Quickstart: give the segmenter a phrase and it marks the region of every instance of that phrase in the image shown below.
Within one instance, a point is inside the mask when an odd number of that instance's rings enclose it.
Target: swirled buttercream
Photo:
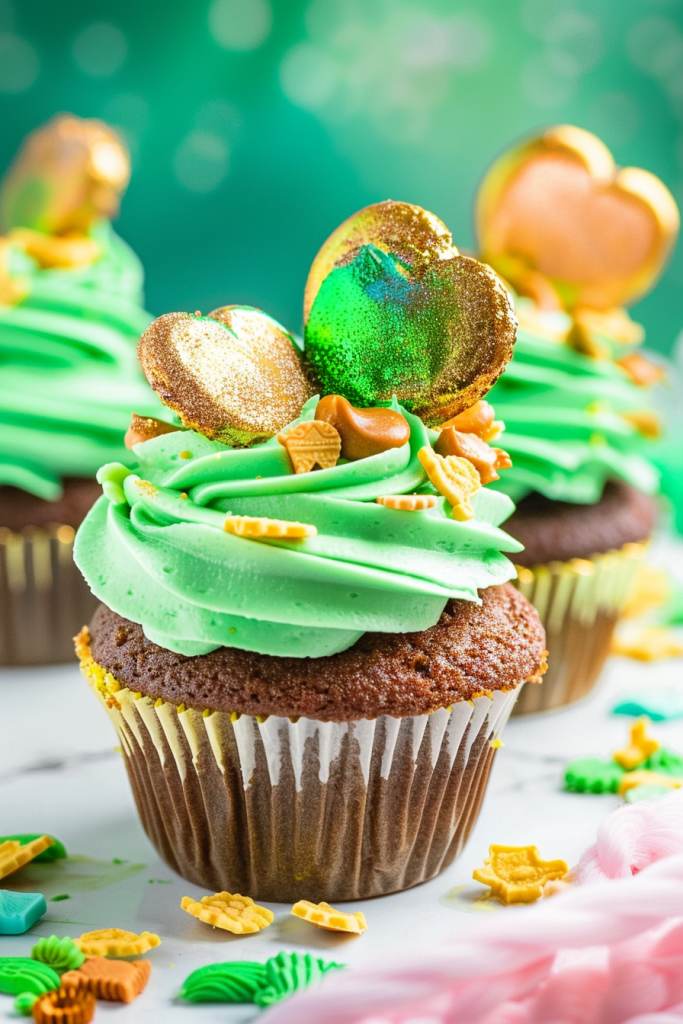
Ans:
[[[514,463],[493,486],[518,501],[534,490],[552,499],[587,504],[598,502],[608,478],[620,479],[649,494],[657,489],[659,475],[645,455],[647,443],[627,416],[648,405],[643,389],[634,384],[623,369],[610,357],[596,358],[578,353],[560,339],[571,323],[565,313],[550,314],[548,320],[557,333],[532,326],[524,315],[529,300],[517,299],[520,325],[512,359],[488,396],[498,415],[506,423],[505,446]]]
[[[161,407],[147,388],[136,357],[136,341],[151,319],[141,306],[142,268],[136,256],[106,222],[99,222],[90,232],[101,252],[95,262],[71,269],[42,269],[17,245],[9,244],[8,261],[9,279],[18,301],[0,305],[0,484],[13,485],[52,501],[61,494],[61,479],[66,476],[93,476],[104,461],[127,457],[122,438],[133,410],[141,414],[158,414]]]
[[[78,532],[74,557],[96,596],[121,615],[142,625],[148,639],[182,655],[198,655],[225,645],[279,656],[326,656],[348,648],[366,631],[405,632],[424,630],[437,622],[449,597],[479,602],[478,590],[514,578],[513,564],[501,553],[520,550],[519,544],[498,528],[514,507],[506,496],[483,488],[472,499],[475,517],[463,523],[452,519],[450,505],[439,495],[433,508],[415,512],[398,511],[375,503],[379,496],[420,491],[436,495],[418,458],[418,451],[437,437],[416,417],[401,409],[412,430],[408,443],[373,456],[314,472],[294,474],[285,448],[274,438],[251,449],[234,449],[187,429],[165,434],[134,446],[138,464],[132,472],[118,463],[103,467],[98,477],[105,491]],[[249,540],[224,531],[226,514],[293,520],[315,526],[317,535],[298,540]],[[305,405],[298,422],[314,419],[316,397]]]

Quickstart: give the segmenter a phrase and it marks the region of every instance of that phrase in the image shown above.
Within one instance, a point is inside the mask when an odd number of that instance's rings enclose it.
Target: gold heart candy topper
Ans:
[[[298,417],[304,404],[314,392],[302,369],[301,357],[292,336],[268,315],[251,307],[224,306],[203,317],[180,313],[166,314],[155,321],[141,337],[138,352],[145,375],[164,403],[178,413],[184,425],[209,437],[234,446],[248,446],[267,439]]]
[[[437,424],[473,405],[492,385],[511,356],[517,325],[508,291],[490,267],[459,254],[446,227],[434,215],[410,204],[388,202],[369,207],[345,222],[324,245],[313,264],[306,288],[306,323],[303,355],[290,335],[265,313],[248,307],[226,306],[203,317],[180,313],[166,314],[153,323],[140,340],[139,356],[147,378],[164,403],[177,411],[184,425],[233,446],[247,446],[271,437],[298,417],[306,400],[316,392],[337,398],[316,418],[332,423],[342,440],[344,458],[355,459],[406,443],[407,422],[397,412],[375,408],[374,415],[364,411],[391,401],[393,395],[429,423]]]
[[[476,228],[482,257],[524,294],[538,294],[538,282],[530,284],[536,274],[549,279],[567,309],[586,305],[600,310],[634,302],[652,288],[673,249],[679,226],[678,207],[665,185],[654,175],[637,167],[617,168],[610,152],[596,136],[579,128],[563,124],[508,150],[492,165],[481,184],[476,203]]]
[[[120,136],[99,120],[85,120],[69,114],[59,114],[28,136],[0,186],[0,232],[7,232],[17,228],[29,228],[50,235],[84,234],[99,217],[113,218],[118,212],[120,197],[125,190],[130,176],[130,158]]]

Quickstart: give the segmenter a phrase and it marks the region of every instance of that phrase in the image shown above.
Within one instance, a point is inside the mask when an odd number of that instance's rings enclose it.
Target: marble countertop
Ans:
[[[48,832],[63,840],[70,854],[68,861],[27,867],[4,886],[46,893],[49,913],[26,936],[0,937],[0,956],[28,955],[37,936],[73,935],[105,926],[158,932],[163,944],[146,955],[155,966],[147,990],[132,1005],[98,1004],[98,1015],[114,1014],[124,1024],[155,1020],[167,1022],[248,1022],[261,1015],[253,1006],[179,1004],[174,995],[189,972],[205,964],[232,959],[264,960],[283,949],[307,952],[352,965],[472,927],[475,909],[466,899],[473,869],[482,864],[490,843],[536,844],[544,858],[562,858],[573,865],[606,815],[622,801],[617,796],[586,796],[561,791],[564,764],[575,756],[606,755],[624,742],[630,720],[610,711],[620,696],[645,691],[657,692],[681,684],[681,660],[646,664],[613,657],[598,688],[588,700],[561,711],[511,720],[506,727],[503,748],[498,752],[481,815],[463,855],[438,878],[410,891],[346,907],[364,911],[369,929],[360,939],[324,933],[289,915],[289,905],[266,904],[275,912],[275,924],[257,935],[240,937],[208,928],[179,909],[182,895],[203,896],[201,889],[183,880],[160,860],[139,823],[114,732],[75,666],[0,671],[0,833]],[[683,751],[683,721],[659,723],[655,732],[666,745]],[[679,568],[683,565],[683,545],[662,542],[656,552],[658,560]],[[13,1016],[13,999],[0,995],[0,1018]],[[477,911],[504,912],[491,903]],[[70,898],[54,902],[51,897],[65,894]]]

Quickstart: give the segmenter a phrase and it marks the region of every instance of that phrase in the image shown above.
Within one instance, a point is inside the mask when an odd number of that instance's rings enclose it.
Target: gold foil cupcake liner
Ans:
[[[73,657],[73,636],[94,612],[98,604],[73,561],[73,545],[75,532],[71,526],[55,524],[47,527],[26,527],[20,533],[0,526],[0,666],[37,665],[71,661]]]
[[[537,610],[546,631],[548,652],[548,669],[540,686],[525,686],[512,713],[518,715],[558,708],[585,697],[596,683],[610,651],[614,629],[629,595],[637,570],[648,543],[628,543],[623,548],[595,556],[591,559],[576,559],[566,562],[553,562],[532,568],[518,567],[518,580],[512,581]]]
[[[116,729],[135,799],[146,832],[165,861],[187,879],[211,891],[241,892],[263,901],[340,901],[361,899],[408,888],[439,874],[460,853],[477,819],[499,737],[518,692],[496,693],[405,720],[390,717],[342,723],[270,716],[263,721],[251,716],[189,709],[131,692],[85,655],[81,667]]]

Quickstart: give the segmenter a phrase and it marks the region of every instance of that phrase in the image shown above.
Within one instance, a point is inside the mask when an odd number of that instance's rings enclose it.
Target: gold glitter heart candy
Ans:
[[[298,417],[304,404],[314,393],[303,371],[300,356],[292,336],[267,314],[251,307],[227,306],[214,310],[206,318],[183,313],[169,313],[157,319],[142,336],[138,350],[141,363],[148,380],[163,402],[178,413],[184,425],[208,437],[236,447],[247,447],[270,437]]]
[[[103,122],[96,120],[84,120],[71,114],[59,114],[28,136],[0,186],[0,231],[7,232],[14,228],[30,228],[49,235],[85,234],[97,219],[117,216],[120,197],[127,185],[130,175],[130,158],[121,138]]]
[[[308,279],[304,345],[306,362],[325,395],[338,394],[359,407],[378,406],[394,397],[431,426],[468,408],[490,389],[512,354],[517,324],[509,294],[493,270],[478,261],[459,255],[444,225],[430,213],[407,204],[387,203],[368,208],[342,225],[317,256]]]
[[[617,168],[610,152],[595,135],[573,126],[561,125],[510,149],[492,165],[481,184],[476,203],[476,223],[482,258],[491,264],[518,289],[526,294],[525,279],[536,271],[548,278],[569,309],[582,305],[603,309],[636,301],[653,286],[673,248],[679,227],[679,213],[672,195],[658,178],[641,168]]]

